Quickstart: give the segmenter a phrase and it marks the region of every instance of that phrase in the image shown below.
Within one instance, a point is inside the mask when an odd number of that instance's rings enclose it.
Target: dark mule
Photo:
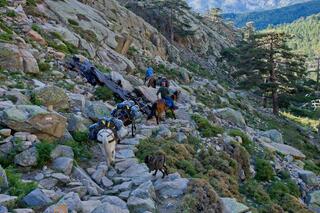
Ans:
[[[129,110],[124,109],[121,109],[117,110],[113,116],[121,120],[122,120],[123,124],[127,127],[127,126],[131,125],[131,129],[132,137],[134,137],[136,133],[136,122],[134,117],[130,114]]]
[[[151,87],[156,88],[157,84],[157,79],[156,78],[152,76],[153,77],[151,77],[146,81],[147,83],[147,87]]]
[[[168,174],[168,170],[165,164],[166,162],[166,160],[165,155],[161,154],[162,155],[151,156],[153,155],[147,155],[144,160],[145,163],[149,169],[149,173],[150,172],[155,170],[155,174],[154,172],[153,177],[154,175],[155,177],[158,171],[159,170],[163,174],[162,178],[164,178],[166,174],[167,176]]]

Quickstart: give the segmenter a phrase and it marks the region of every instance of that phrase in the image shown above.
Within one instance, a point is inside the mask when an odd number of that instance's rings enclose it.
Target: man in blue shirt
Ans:
[[[152,67],[148,67],[146,71],[145,78],[145,82],[143,83],[146,83],[148,79],[150,79],[153,75],[154,71]]]

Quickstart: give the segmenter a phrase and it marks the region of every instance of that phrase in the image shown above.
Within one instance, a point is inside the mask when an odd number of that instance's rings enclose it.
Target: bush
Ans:
[[[218,134],[222,134],[224,132],[223,128],[215,125],[212,125],[208,120],[201,116],[196,114],[192,116],[192,119],[196,122],[198,131],[202,134],[203,137],[214,137],[218,135]]]
[[[0,34],[0,40],[7,41],[11,41],[12,39],[12,35],[7,33],[4,33]]]
[[[208,182],[202,179],[192,179],[188,185],[188,189],[185,196],[182,198],[181,211],[182,212],[194,213],[205,212],[216,212],[216,211],[219,207],[219,198],[217,194],[212,187]]]
[[[34,93],[32,93],[30,99],[31,103],[34,105],[41,106],[42,105],[42,101],[38,99]]]
[[[64,145],[71,147],[73,150],[75,159],[78,161],[80,161],[90,159],[92,158],[92,153],[90,152],[90,148],[88,144],[82,142],[78,142],[71,140],[64,143]]]
[[[51,161],[51,159],[50,155],[52,151],[56,146],[55,144],[49,142],[43,141],[43,142],[36,144],[37,156],[37,167],[41,168],[42,167],[47,164]]]
[[[51,67],[50,68],[50,64],[46,62],[41,62],[39,63],[38,64],[39,70],[43,72],[49,71]]]
[[[79,26],[79,23],[76,21],[72,19],[68,19],[69,24],[76,26]]]
[[[77,131],[72,134],[73,138],[76,142],[80,142],[83,143],[88,141],[88,132],[83,132]]]
[[[264,187],[255,180],[252,179],[247,181],[240,187],[240,192],[245,195],[256,203],[260,205],[263,205],[271,203],[271,200],[268,194],[263,188]]]
[[[253,154],[254,152],[255,146],[253,142],[249,139],[248,135],[244,133],[240,130],[236,129],[232,129],[234,130],[230,130],[229,133],[230,136],[234,137],[238,136],[241,137],[242,141],[242,144],[250,154]]]
[[[8,4],[7,0],[0,0],[0,7],[4,7],[8,5]]]
[[[37,187],[37,184],[33,182],[26,182],[26,183],[21,181],[21,175],[12,167],[10,167],[6,169],[6,174],[8,179],[9,187],[8,193],[12,196],[17,196],[18,198],[18,204],[20,203],[21,199]]]
[[[94,93],[97,99],[104,100],[102,101],[112,100],[113,97],[113,93],[110,89],[105,86],[99,86]]]
[[[317,174],[318,176],[320,173],[320,167],[317,165],[311,160],[307,160],[303,162],[305,163],[304,168],[305,170],[309,170]]]
[[[280,201],[285,194],[289,194],[293,196],[298,197],[300,196],[300,191],[298,186],[291,180],[288,180],[284,181],[276,181],[272,183],[268,190],[268,192],[271,198],[276,201]]]
[[[16,15],[15,11],[11,10],[9,11],[8,11],[6,15],[10,17],[15,17]]]
[[[268,181],[272,179],[273,179],[274,175],[275,175],[273,170],[272,166],[269,161],[261,159],[257,159],[256,162],[256,174],[255,178],[258,180],[263,181]]]

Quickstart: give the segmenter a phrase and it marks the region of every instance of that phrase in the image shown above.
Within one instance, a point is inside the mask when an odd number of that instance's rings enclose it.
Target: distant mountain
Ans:
[[[306,17],[320,12],[320,0],[313,1],[307,2],[290,6],[272,10],[268,10],[264,11],[247,13],[237,14],[232,13],[226,14],[222,14],[225,19],[233,21],[237,27],[244,27],[247,22],[252,21],[254,22],[254,26],[259,30],[267,28],[270,25],[276,25],[290,23],[302,17]]]
[[[248,12],[265,10],[278,8],[287,6],[303,2],[311,1],[309,0],[186,0],[189,4],[195,11],[202,12],[202,13],[207,11],[211,8],[217,8],[217,7],[222,9],[224,13],[241,13]]]

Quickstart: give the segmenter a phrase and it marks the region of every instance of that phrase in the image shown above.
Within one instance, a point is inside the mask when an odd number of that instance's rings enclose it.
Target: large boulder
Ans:
[[[36,147],[32,147],[28,149],[15,156],[14,160],[15,164],[19,165],[20,166],[26,167],[35,166],[37,165],[37,152]]]
[[[318,179],[315,173],[311,172],[312,171],[302,170],[298,170],[298,174],[301,179],[308,185],[311,186],[317,186],[319,183]]]
[[[88,102],[85,107],[84,112],[85,115],[91,119],[96,122],[97,121],[102,118],[108,116],[110,116],[110,112],[107,107],[103,102]]]
[[[156,92],[157,94],[157,89],[152,88],[152,87],[141,86],[136,89],[149,101],[153,103],[156,101],[157,101],[158,98]]]
[[[160,196],[164,198],[175,198],[179,197],[185,193],[186,192],[189,181],[188,179],[180,177],[179,173],[175,173],[167,176],[166,178],[162,179],[158,179],[154,184],[155,189],[159,192]]]
[[[309,208],[315,212],[320,212],[320,190],[315,190],[317,191],[314,191],[308,194],[307,199],[307,203]]]
[[[15,202],[17,201],[17,197],[15,196],[11,196],[4,194],[0,194],[0,206],[5,206],[9,208],[10,207],[14,206]]]
[[[250,212],[250,208],[241,203],[237,202],[238,201],[234,198],[221,198],[220,201],[222,209],[222,213],[243,213]]]
[[[288,145],[276,143],[268,143],[262,142],[262,145],[270,150],[270,151],[275,152],[279,152],[284,155],[290,155],[295,158],[298,159],[305,159],[306,157],[301,151],[295,148]]]
[[[213,110],[213,113],[218,116],[218,117],[227,121],[235,124],[239,126],[245,126],[246,124],[245,120],[240,111],[237,111],[233,109],[229,108],[223,108],[221,109]]]
[[[5,125],[16,131],[29,132],[37,135],[40,139],[45,138],[59,138],[63,136],[65,132],[67,119],[59,114],[54,112],[49,112],[42,108],[38,106],[30,105],[15,105],[17,106],[10,107],[4,110],[0,116],[0,121]]]
[[[66,95],[65,90],[59,87],[55,86],[44,86],[46,87],[37,88],[33,91],[34,99],[38,101],[43,105],[49,107],[47,106],[52,106],[54,110],[64,110],[69,108],[69,102],[67,94]]]
[[[72,158],[64,157],[59,157],[57,158],[53,161],[52,168],[56,170],[57,171],[62,172],[67,175],[71,175],[70,174],[72,170],[73,164],[73,160]]]
[[[130,211],[135,212],[144,212],[149,211],[154,212],[156,208],[154,200],[156,199],[156,197],[155,190],[151,181],[150,180],[142,184],[135,190],[131,193],[129,198],[128,200],[128,204]]]
[[[97,207],[91,212],[94,213],[129,213],[129,210],[125,209],[123,209],[115,205],[109,204],[111,203],[105,202],[107,203],[104,203]]]
[[[114,71],[113,70],[110,74],[111,79],[115,82],[121,82],[121,84],[122,88],[130,92],[132,92],[134,89],[130,82],[128,80],[124,79],[124,77],[119,73]]]
[[[24,197],[22,201],[28,206],[34,208],[44,207],[50,205],[53,201],[40,189],[36,189],[34,190]]]
[[[0,67],[1,67],[10,71],[17,72],[22,72],[35,74],[39,72],[39,68],[36,60],[32,54],[26,49],[19,48],[19,47],[13,44],[3,43],[0,42]]]
[[[9,187],[7,178],[5,170],[1,167],[1,164],[0,167],[0,192],[4,189],[8,188]]]
[[[92,121],[81,116],[82,115],[70,114],[70,115],[66,117],[68,117],[68,131],[71,132],[84,132],[88,130],[88,125],[89,127],[92,123]]]
[[[51,206],[44,211],[44,213],[54,213],[58,211],[54,210],[60,207],[63,206],[67,207],[68,212],[81,212],[83,208],[81,200],[78,194],[74,192],[69,192],[69,193],[64,196],[64,197],[60,199],[58,203],[52,206]]]
[[[271,142],[279,143],[283,144],[283,138],[282,133],[275,129],[271,129],[273,130],[269,130],[261,133],[262,137],[265,137],[271,140]]]
[[[63,145],[59,145],[50,153],[50,157],[53,159],[55,159],[59,157],[65,157],[72,158],[74,157],[74,153],[71,147]]]

